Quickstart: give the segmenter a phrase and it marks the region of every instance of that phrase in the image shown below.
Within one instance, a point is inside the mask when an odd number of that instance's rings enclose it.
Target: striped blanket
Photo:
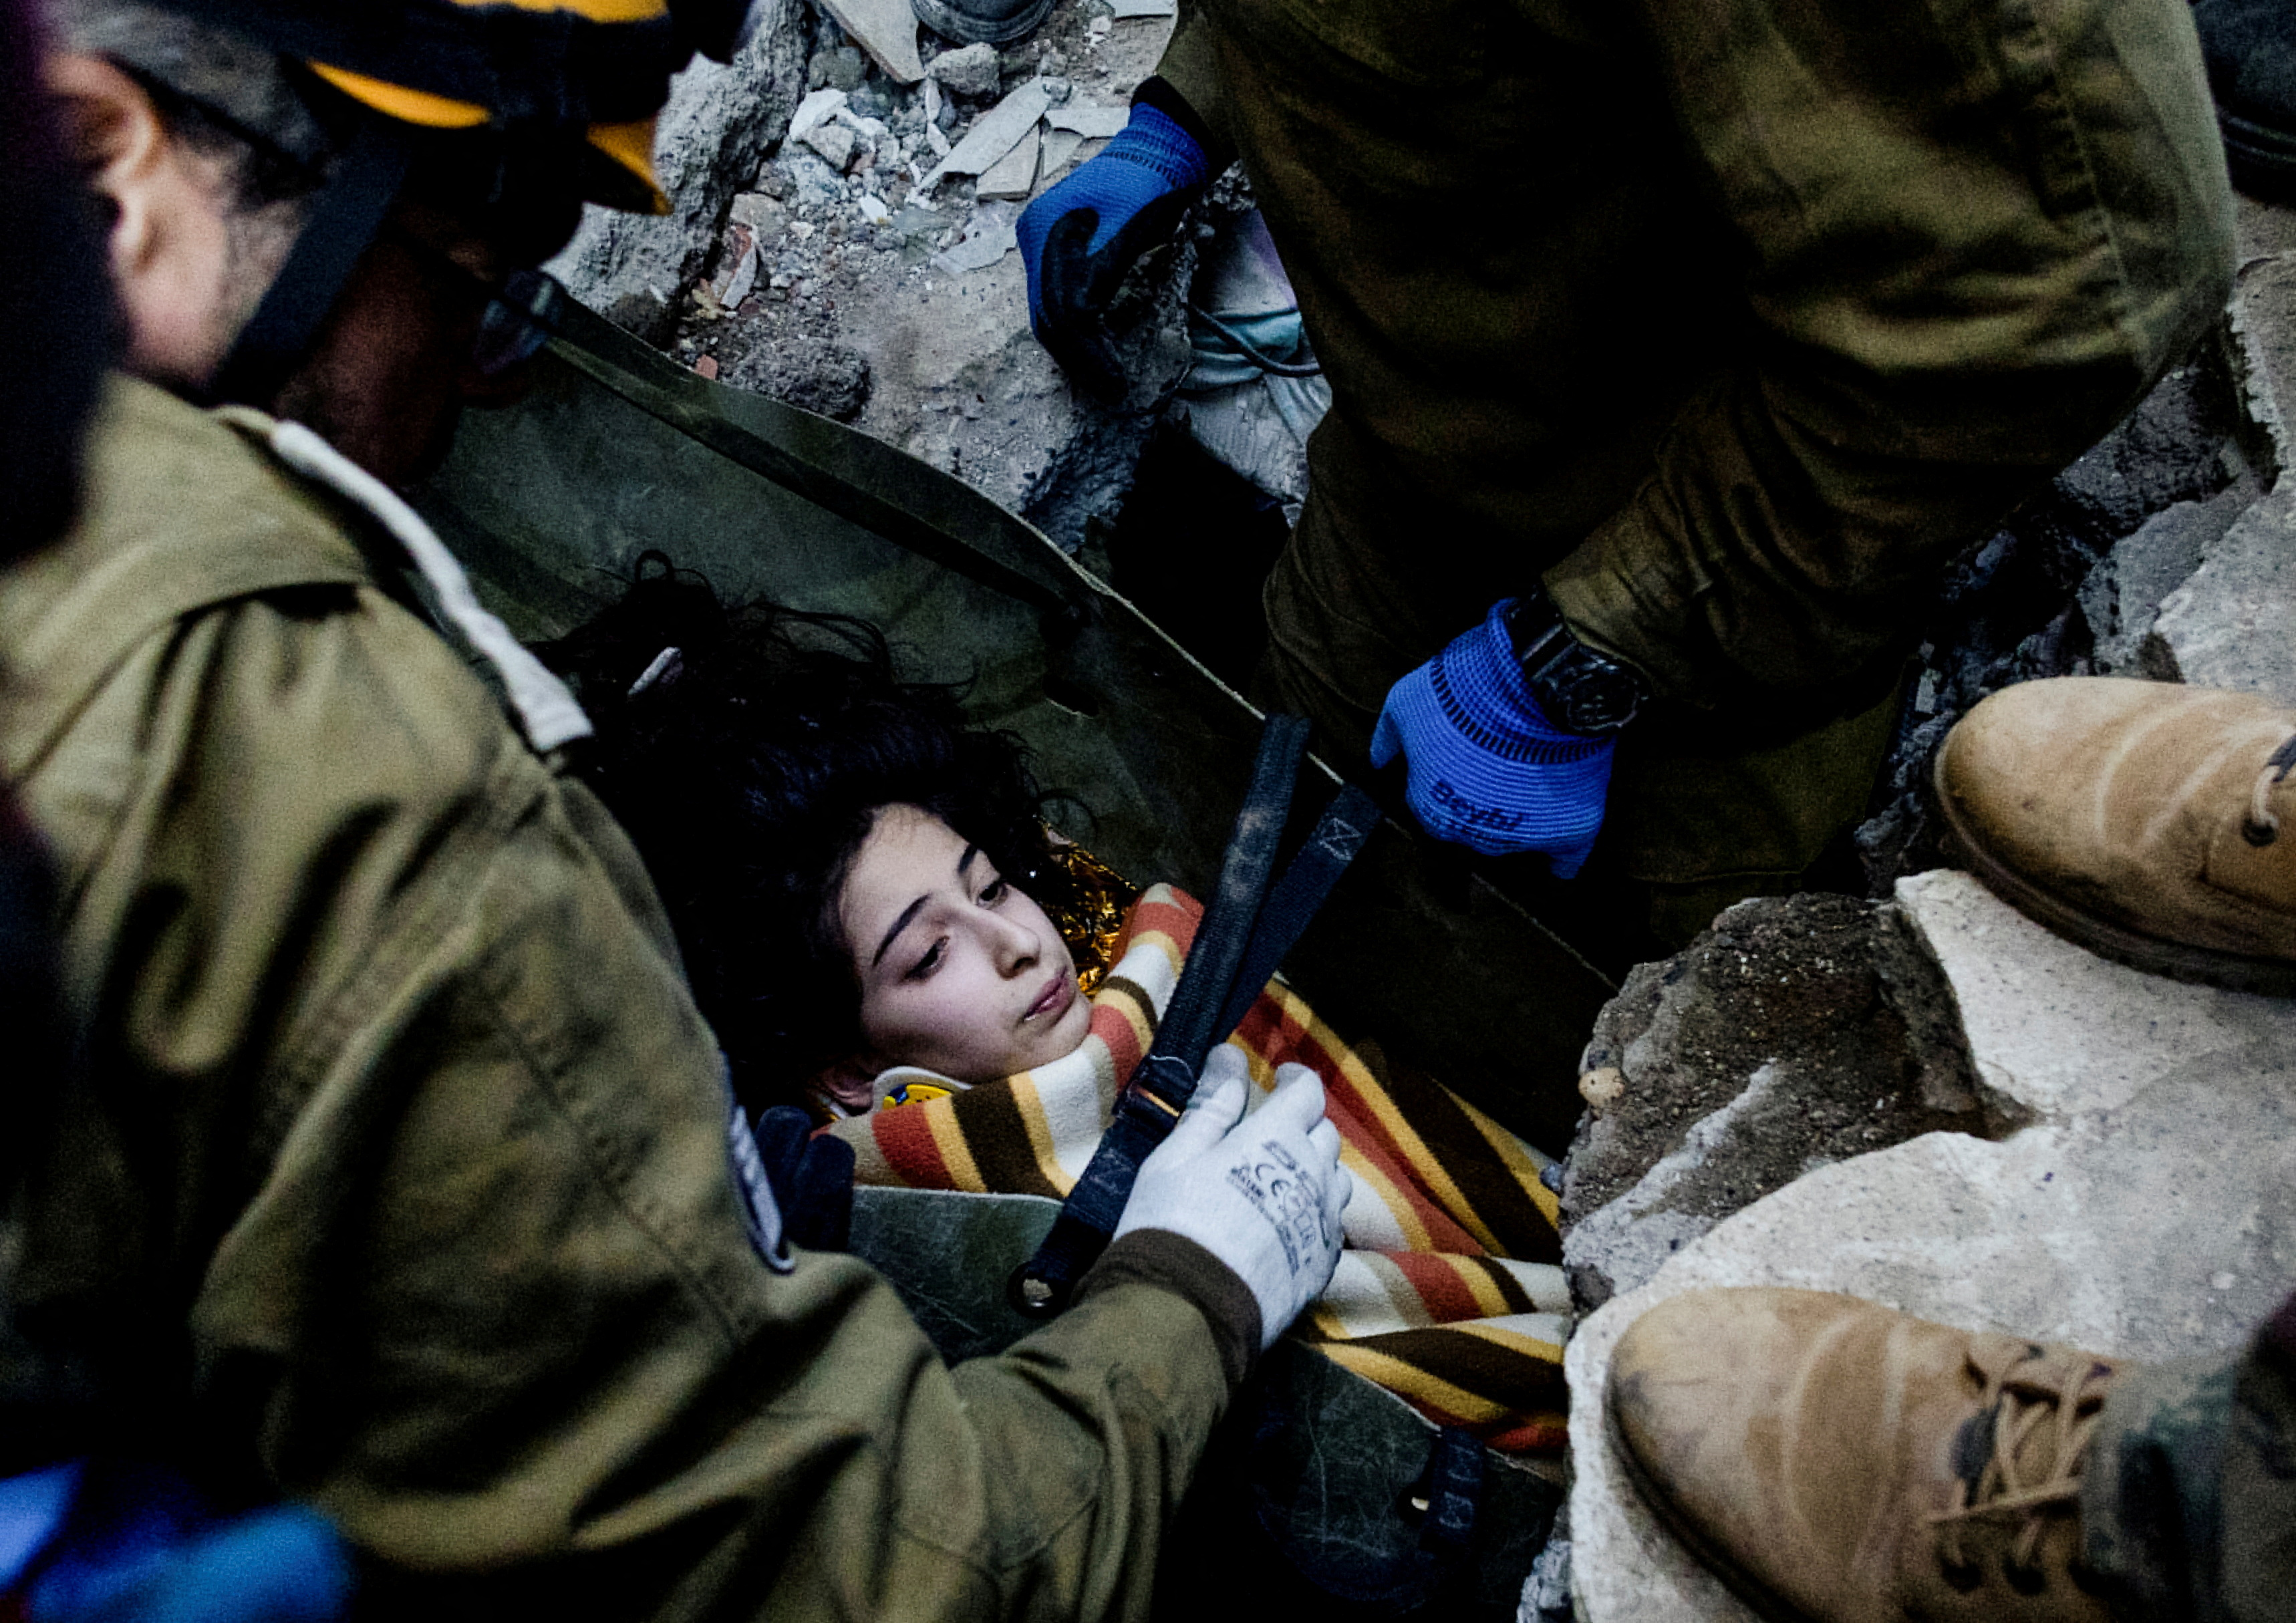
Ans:
[[[1569,1294],[1560,1268],[1555,1198],[1538,1180],[1547,1159],[1441,1086],[1385,1063],[1374,1045],[1346,1045],[1281,981],[1270,983],[1233,1039],[1246,1053],[1262,1099],[1280,1063],[1302,1062],[1321,1075],[1355,1188],[1345,1218],[1347,1250],[1329,1289],[1292,1332],[1342,1365],[1400,1396],[1440,1424],[1464,1426],[1494,1447],[1514,1452],[1559,1449],[1564,1441],[1562,1346],[1568,1331]],[[880,1078],[882,1091],[914,1101],[837,1123],[832,1129],[854,1145],[861,1184],[1065,1197],[1092,1154],[1119,1092],[1149,1046],[1201,914],[1201,905],[1172,886],[1146,890],[1134,908],[1112,968],[1094,994],[1089,1037],[1066,1058],[995,1084],[962,1089],[934,1074],[901,1067]]]

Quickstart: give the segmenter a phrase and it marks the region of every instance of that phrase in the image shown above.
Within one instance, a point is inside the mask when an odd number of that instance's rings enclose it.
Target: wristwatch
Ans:
[[[1598,736],[1616,733],[1630,723],[1651,695],[1644,678],[1629,667],[1588,648],[1570,635],[1555,606],[1543,590],[1534,589],[1517,599],[1506,613],[1505,622],[1513,649],[1529,689],[1551,723],[1573,733]]]

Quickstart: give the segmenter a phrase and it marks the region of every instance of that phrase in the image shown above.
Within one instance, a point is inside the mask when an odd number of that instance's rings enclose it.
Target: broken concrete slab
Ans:
[[[1041,80],[1033,80],[1011,93],[972,124],[951,152],[926,176],[919,190],[928,195],[941,180],[952,175],[979,175],[988,169],[1033,131],[1050,106],[1050,98]]]
[[[918,21],[908,0],[819,0],[823,7],[887,76],[900,85],[914,84],[924,76],[917,42]]]
[[[983,103],[931,76],[905,91],[872,70],[827,19],[802,29],[820,88],[845,88],[848,102],[829,119],[856,130],[849,179],[840,176],[800,139],[739,176],[738,191],[769,193],[781,206],[776,233],[758,233],[759,283],[738,310],[710,306],[697,286],[684,328],[668,340],[681,362],[715,357],[722,376],[817,409],[849,410],[857,392],[840,349],[859,354],[867,365],[867,392],[857,426],[952,471],[1038,525],[1066,550],[1078,551],[1093,520],[1111,517],[1128,489],[1150,428],[1185,367],[1185,293],[1196,248],[1192,235],[1149,256],[1111,315],[1133,386],[1119,407],[1076,398],[1029,331],[1025,281],[1008,228],[1020,200],[980,201],[978,184],[945,185],[939,209],[922,187],[927,173],[968,133],[959,115]],[[972,58],[996,71],[974,88],[1037,86],[1045,109],[1082,100],[1120,105],[1154,69],[1172,21],[1130,22],[1086,53],[1087,6],[1067,0],[1029,41]],[[1039,189],[1047,178],[1039,116],[1025,112],[986,168],[1037,131]],[[739,239],[715,221],[718,244],[704,267],[721,278],[738,265]],[[1058,131],[1058,143],[1088,155],[1097,145]],[[806,361],[801,366],[758,357],[777,348]]]
[[[1587,1309],[1644,1283],[1682,1245],[1813,1168],[1944,1128],[1992,1134],[2022,1119],[2015,1107],[1988,1109],[1946,981],[1907,927],[1898,905],[1816,894],[1742,902],[1673,960],[1638,966],[1599,1018],[1582,1062],[1581,1092],[1590,1107],[1565,1162],[1561,1194],[1564,1260],[1578,1305]]]
[[[1054,127],[1044,135],[1038,168],[1039,184],[1048,184],[1059,177],[1075,157],[1085,138],[1075,132]]]
[[[1026,200],[1035,186],[1039,153],[1039,135],[1033,126],[1012,151],[980,176],[974,195],[982,201]]]
[[[1074,103],[1053,109],[1046,116],[1046,121],[1053,129],[1073,132],[1084,139],[1110,139],[1127,127],[1130,116],[1130,107]]]
[[[2178,502],[2157,513],[2102,559],[2080,586],[2077,597],[2094,643],[2092,663],[2096,675],[2176,680],[2174,660],[2152,633],[2162,602],[2197,571],[2207,550],[2217,543],[2253,499],[2253,492],[2243,485],[2202,500]]]
[[[2160,1074],[2218,1052],[2283,1043],[2296,1060],[2296,1003],[2169,980],[2122,968],[2055,936],[2001,903],[1975,879],[1957,870],[1938,870],[1899,881],[1895,898],[1920,943],[1945,975],[1981,1086],[2041,1122],[2118,1109]]]
[[[1118,20],[1148,18],[1177,17],[1177,0],[1111,0],[1111,16]]]
[[[2276,491],[2250,507],[2205,553],[2199,570],[2163,602],[2152,633],[2172,660],[2172,673],[2187,683],[2257,693],[2286,704],[2296,704],[2296,480],[2284,480]]]
[[[662,340],[676,317],[672,301],[700,275],[718,239],[718,227],[732,195],[750,186],[767,150],[780,138],[804,90],[806,27],[800,25],[803,0],[764,0],[767,7],[748,43],[729,65],[700,59],[673,79],[670,96],[657,122],[653,167],[673,211],[659,218],[589,208],[570,244],[548,266],[580,301],[649,340]]]
[[[2288,412],[2296,409],[2296,210],[2236,194],[2234,217],[2239,261],[2230,313],[2246,416],[2255,430],[2250,448],[2266,484],[2273,483],[2296,459],[2289,437]]]
[[[1627,1481],[1602,1422],[1603,1383],[1617,1337],[1647,1306],[1683,1291],[1719,1285],[1775,1284],[1844,1291],[1945,1322],[2064,1341],[2110,1355],[2153,1359],[2231,1348],[2281,1298],[2296,1275],[2296,1004],[2165,982],[2101,960],[2033,925],[1962,873],[1937,873],[1905,881],[1896,899],[1951,987],[1980,1075],[2034,1118],[1998,1143],[1943,1131],[1817,1169],[1689,1241],[1642,1289],[1617,1298],[1580,1325],[1567,1353],[1577,1476],[1571,1507],[1572,1584],[1582,1623],[1748,1619],[1753,1615],[1665,1531]]]

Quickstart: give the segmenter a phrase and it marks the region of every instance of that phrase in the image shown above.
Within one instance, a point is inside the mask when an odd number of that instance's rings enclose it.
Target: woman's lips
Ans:
[[[1033,1021],[1047,1015],[1056,1017],[1065,1012],[1068,1006],[1078,994],[1076,984],[1072,978],[1065,975],[1056,975],[1035,1001],[1023,1017],[1024,1021]]]

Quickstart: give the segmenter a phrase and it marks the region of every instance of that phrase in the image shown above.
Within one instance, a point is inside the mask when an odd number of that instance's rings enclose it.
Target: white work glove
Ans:
[[[1252,1089],[1244,1056],[1225,1044],[1210,1055],[1194,1094],[1171,1133],[1144,1161],[1113,1237],[1141,1229],[1161,1229],[1202,1246],[1240,1277],[1259,1301],[1263,1352],[1330,1283],[1343,1240],[1341,1217],[1354,1184],[1340,1169],[1341,1135],[1326,1117],[1323,1083],[1309,1069],[1294,1063],[1279,1068],[1275,1090],[1256,1111],[1245,1116]]]

